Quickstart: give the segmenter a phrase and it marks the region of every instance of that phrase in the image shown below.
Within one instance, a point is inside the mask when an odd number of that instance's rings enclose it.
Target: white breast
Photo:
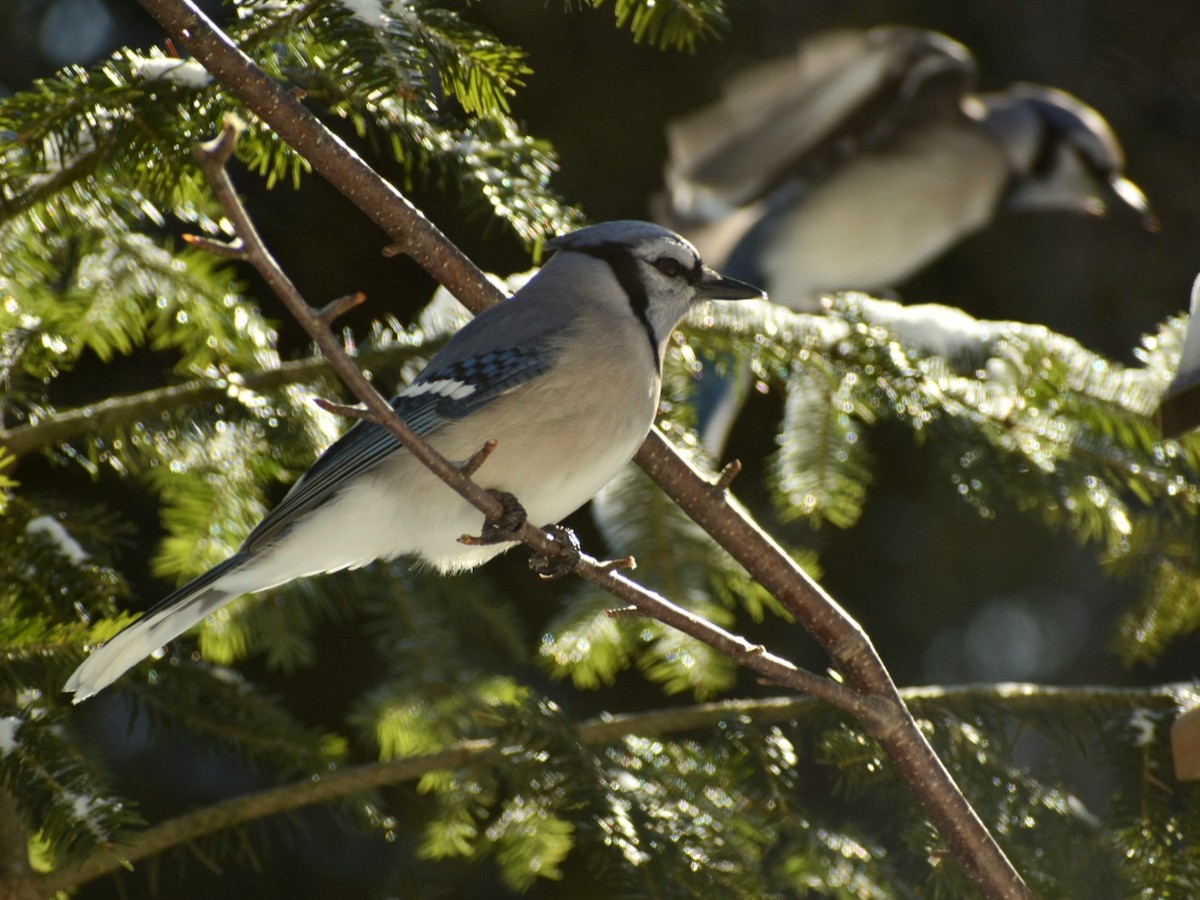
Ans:
[[[1009,166],[999,146],[985,134],[972,129],[958,128],[915,134],[902,145],[877,154],[864,154],[810,190],[796,214],[786,218],[762,260],[772,301],[795,309],[814,310],[816,294],[843,289],[876,289],[892,287],[966,235],[990,221],[1007,182]]]

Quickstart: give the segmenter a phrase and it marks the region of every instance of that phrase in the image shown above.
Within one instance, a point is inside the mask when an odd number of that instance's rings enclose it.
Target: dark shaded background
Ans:
[[[1163,224],[1161,234],[1148,234],[1130,218],[1099,220],[1065,214],[1009,216],[965,242],[901,290],[906,299],[957,304],[976,316],[1041,322],[1129,364],[1140,336],[1185,307],[1200,256],[1195,237],[1200,204],[1200,6],[1193,0],[1149,4],[1124,0],[1061,0],[1051,3],[740,0],[730,3],[731,32],[688,55],[638,46],[612,26],[612,7],[563,15],[558,5],[494,0],[466,13],[527,50],[535,72],[514,103],[514,115],[557,147],[563,165],[554,187],[594,220],[645,217],[649,196],[661,187],[664,121],[713,99],[723,78],[747,62],[791,51],[799,37],[826,27],[903,23],[939,29],[970,46],[979,60],[983,90],[1024,80],[1056,86],[1080,96],[1107,116],[1126,148],[1129,176],[1145,190]],[[1093,550],[1047,533],[1036,521],[1004,507],[990,523],[964,504],[905,433],[882,427],[870,439],[881,464],[864,519],[851,533],[775,527],[784,540],[820,547],[826,586],[863,621],[900,684],[1025,679],[1064,683],[1140,683],[1194,677],[1195,641],[1184,642],[1155,668],[1125,672],[1107,649],[1115,617],[1131,603],[1137,589],[1103,575]],[[249,178],[240,178],[271,247],[314,303],[362,288],[376,305],[358,315],[360,324],[383,308],[409,318],[429,296],[431,285],[413,266],[381,258],[382,235],[314,176],[299,195],[284,187],[268,195]],[[145,46],[163,37],[132,0],[0,0],[0,89],[15,90],[66,62],[92,62],[122,44]],[[182,742],[165,747],[128,739],[120,701],[108,696],[83,708],[100,742],[119,758],[149,817],[254,786],[256,777]],[[351,894],[412,846],[346,839],[323,812],[305,817],[307,835],[296,842],[304,867],[267,864],[270,873],[242,884],[247,896],[326,896],[335,889]],[[317,667],[284,680],[260,672],[304,717],[339,728],[348,700],[376,674],[356,653],[357,628],[352,623],[329,630]],[[462,214],[453,200],[417,188],[414,200],[483,267],[504,273],[528,267],[528,256],[503,229]],[[88,369],[59,386],[65,403],[160,385],[171,362],[146,353],[113,367]],[[739,482],[739,493],[769,517],[755,472],[771,450],[779,397],[755,397],[730,450],[753,470]],[[662,697],[631,675],[609,691],[567,701],[580,712],[661,705]],[[109,500],[143,527],[147,555],[158,526],[153,505],[134,488],[113,482]],[[97,489],[78,474],[30,459],[17,474],[28,487]],[[529,584],[519,561],[503,560],[529,599],[531,642],[554,607],[554,594]],[[771,646],[807,665],[823,665],[804,637],[772,627]],[[148,602],[168,588],[147,576],[135,585]],[[191,865],[195,896],[212,896],[201,866]],[[285,325],[284,344],[298,354],[307,342]],[[80,896],[114,896],[112,884],[96,884]],[[226,881],[219,895],[236,895]]]

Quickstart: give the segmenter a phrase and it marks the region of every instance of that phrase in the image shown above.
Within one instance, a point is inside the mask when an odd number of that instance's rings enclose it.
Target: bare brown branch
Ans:
[[[376,421],[374,415],[368,410],[362,407],[337,403],[317,396],[313,401],[316,406],[329,413],[358,420]]]
[[[182,239],[191,246],[209,253],[230,259],[241,260],[245,258],[245,247],[240,239],[229,241],[221,241],[206,236],[193,234],[183,234]]]
[[[18,813],[16,801],[7,790],[0,789],[0,886],[28,881],[32,873],[29,858],[28,843],[21,818]]]
[[[730,461],[721,471],[713,485],[715,490],[722,493],[728,491],[734,481],[742,471],[742,463],[736,459]]]
[[[318,317],[324,324],[329,325],[339,317],[354,308],[366,301],[366,294],[360,291],[336,299],[328,304],[319,311]]]
[[[497,442],[493,440],[489,440],[474,454],[469,459],[462,463],[459,467],[464,476],[469,477],[474,475],[495,450],[497,446]]]

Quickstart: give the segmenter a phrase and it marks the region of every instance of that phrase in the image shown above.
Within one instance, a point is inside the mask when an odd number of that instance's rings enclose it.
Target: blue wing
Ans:
[[[435,368],[436,360],[410,385],[391,401],[392,407],[419,436],[431,435],[444,425],[474,413],[499,396],[545,372],[553,362],[554,353],[544,343],[530,347],[506,349],[481,353]],[[346,482],[376,465],[402,446],[385,428],[361,420],[324,452],[278,505],[253,530],[242,546],[242,550],[250,550],[270,539],[294,520],[325,502]]]

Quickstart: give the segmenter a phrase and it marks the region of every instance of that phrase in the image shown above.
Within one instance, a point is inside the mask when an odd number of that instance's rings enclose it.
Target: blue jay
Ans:
[[[661,217],[691,238],[705,256],[740,277],[762,277],[774,302],[802,311],[818,311],[820,294],[849,289],[875,291],[892,287],[1003,211],[1061,210],[1100,214],[1113,205],[1131,208],[1152,225],[1146,197],[1123,174],[1123,152],[1105,119],[1077,98],[1053,88],[1020,84],[998,93],[974,94],[975,66],[968,49],[942,34],[903,27],[881,27],[866,31],[834,31],[803,42],[798,55],[751,69],[732,80],[719,103],[668,125],[670,211]]]
[[[466,460],[490,439],[497,447],[475,477],[480,486],[515,494],[533,522],[556,522],[584,504],[632,457],[650,429],[658,407],[663,357],[669,335],[691,307],[702,301],[760,298],[762,291],[706,267],[692,244],[666,229],[648,222],[618,221],[591,226],[549,241],[550,260],[516,295],[467,323],[431,360],[422,373],[391,402],[410,427],[451,460]],[[481,514],[428,471],[379,426],[361,421],[329,447],[251,534],[233,556],[162,600],[137,622],[92,653],[65,683],[77,702],[95,694],[147,655],[240,595],[264,590],[304,576],[363,566],[374,560],[414,555],[444,573],[474,568],[514,544],[464,545],[458,537],[481,529]]]
[[[1123,176],[1123,154],[1106,120],[1076,97],[1052,88],[1020,84],[998,93],[974,94],[975,64],[967,48],[942,34],[906,27],[880,27],[869,30],[828,32],[804,41],[796,55],[758,65],[732,78],[718,103],[668,124],[667,197],[656,200],[655,217],[689,237],[705,257],[731,275],[764,285],[773,302],[804,312],[820,311],[820,295],[842,290],[878,291],[891,288],[1002,212],[1066,210],[1100,215],[1111,206],[1133,209],[1151,229],[1155,224],[1142,191]],[[719,454],[737,405],[731,384],[705,373],[698,401],[703,441],[711,453]]]

